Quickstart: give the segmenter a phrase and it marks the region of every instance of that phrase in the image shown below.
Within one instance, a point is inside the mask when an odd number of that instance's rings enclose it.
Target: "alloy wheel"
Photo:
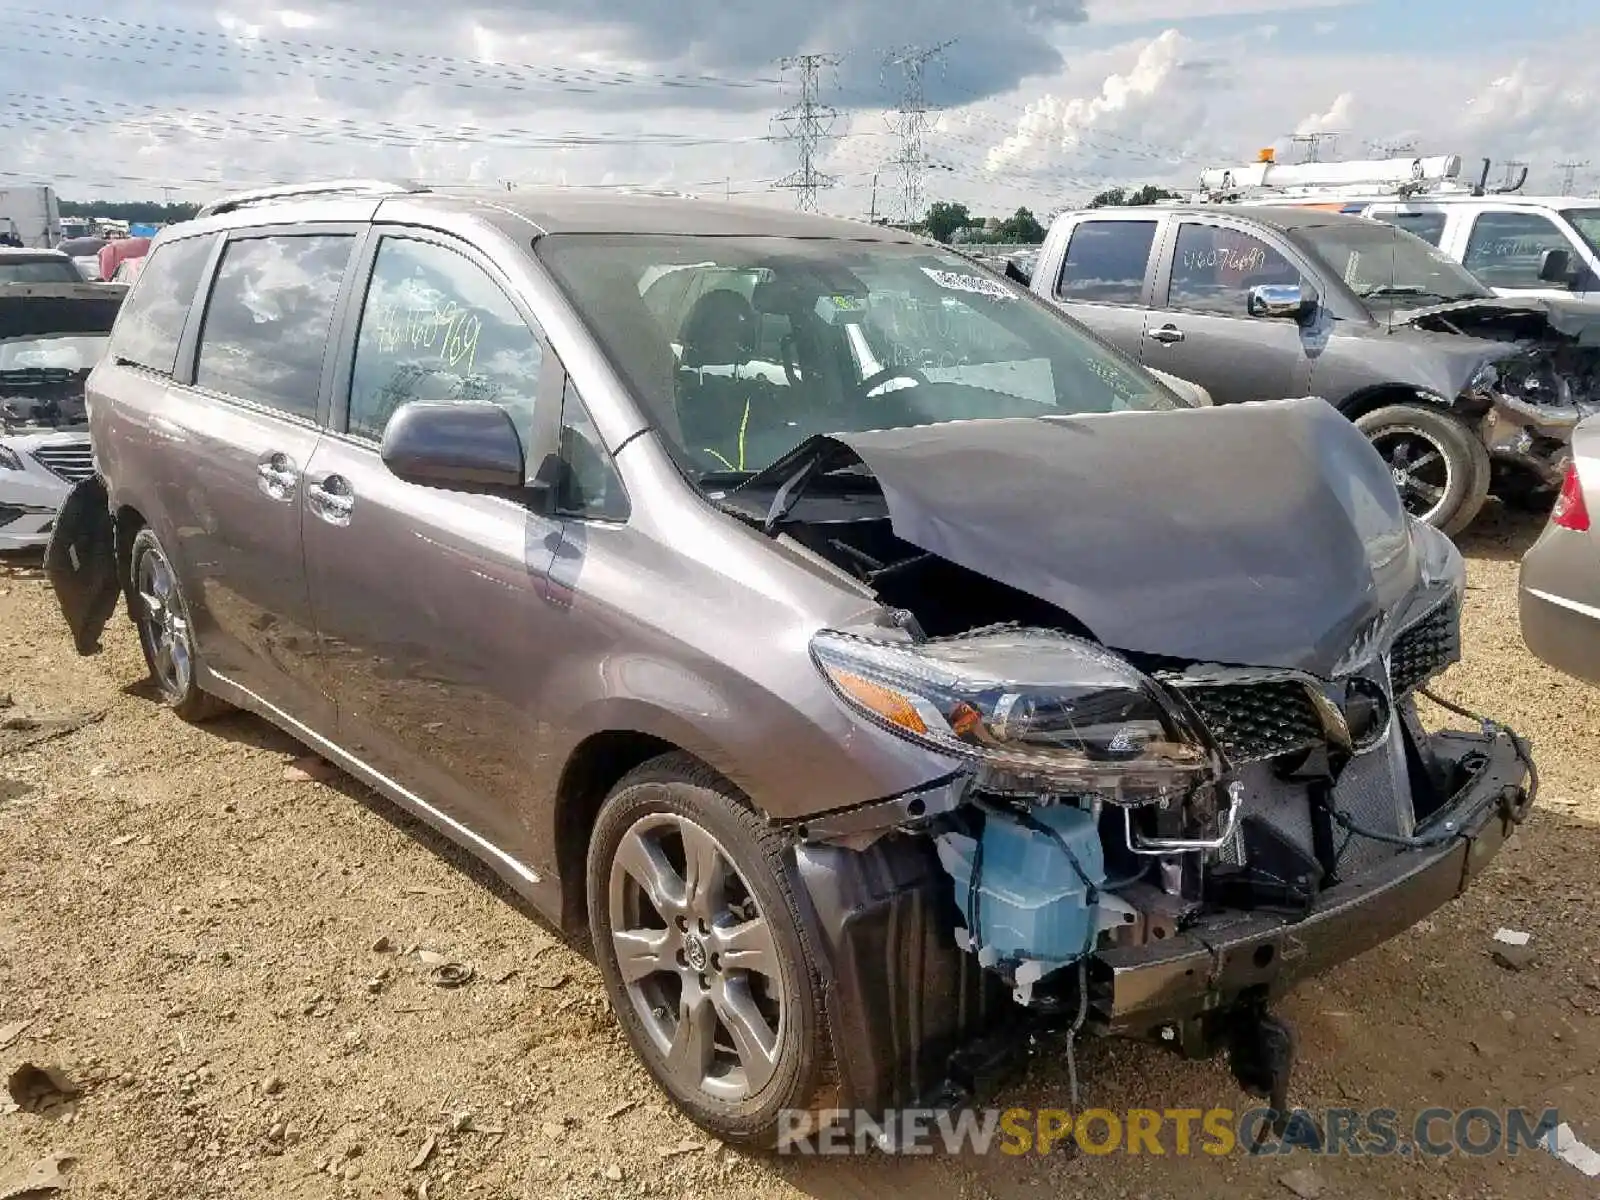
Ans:
[[[159,549],[152,547],[141,556],[137,569],[136,588],[142,611],[140,630],[147,642],[153,672],[160,687],[170,696],[181,697],[187,694],[192,678],[192,660],[189,626],[173,570]]]
[[[623,835],[610,865],[608,898],[613,952],[626,994],[674,1084],[687,1093],[699,1092],[722,1102],[740,1102],[762,1091],[778,1066],[787,1016],[776,941],[750,887],[721,843],[708,830],[679,814],[658,812],[641,817]]]
[[[1408,513],[1426,523],[1434,516],[1449,494],[1452,470],[1446,448],[1421,429],[1407,427],[1385,430],[1372,437],[1372,443],[1384,460]]]

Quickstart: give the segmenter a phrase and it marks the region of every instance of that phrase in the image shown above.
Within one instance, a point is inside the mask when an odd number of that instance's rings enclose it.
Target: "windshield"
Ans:
[[[1358,219],[1294,230],[1295,237],[1344,281],[1369,308],[1383,311],[1459,300],[1487,298],[1493,294],[1466,269],[1423,240],[1385,222]]]
[[[541,240],[537,249],[682,462],[697,477],[758,472],[815,434],[881,429],[968,419],[1185,407],[1183,402],[1131,361],[1053,313],[1023,291],[954,254],[919,245],[844,240],[633,235],[601,236],[555,235]]]
[[[22,259],[0,258],[0,283],[55,283],[64,282],[83,283],[83,276],[69,259],[54,257],[34,259]]]
[[[93,368],[104,354],[109,340],[107,335],[64,335],[0,341],[0,371],[21,370],[36,368],[86,371]]]
[[[1563,214],[1572,227],[1593,251],[1600,254],[1600,208],[1565,210]]]

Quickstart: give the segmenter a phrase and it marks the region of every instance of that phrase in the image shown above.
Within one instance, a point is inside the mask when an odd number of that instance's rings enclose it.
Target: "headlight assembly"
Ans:
[[[24,465],[20,457],[14,449],[0,444],[0,469],[19,471],[24,470]]]
[[[1056,794],[1097,794],[1115,803],[1135,805],[1184,795],[1199,784],[1216,782],[1221,763],[1204,737],[1154,682],[1123,659],[1088,641],[1046,631],[1007,630],[915,644],[893,644],[835,631],[819,631],[810,643],[814,661],[837,693],[854,709],[895,733],[940,752],[974,761],[981,786],[993,791]]]

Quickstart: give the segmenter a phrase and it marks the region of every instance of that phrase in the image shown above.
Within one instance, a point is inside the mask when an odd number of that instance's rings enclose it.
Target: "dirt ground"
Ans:
[[[119,1197],[726,1197],[799,1198],[1289,1196],[1285,1172],[1310,1169],[1296,1184],[1329,1197],[1594,1197],[1600,1185],[1542,1151],[1484,1157],[1356,1159],[1112,1156],[765,1159],[726,1151],[673,1113],[636,1063],[609,1015],[597,972],[465,857],[346,778],[289,780],[284,767],[302,752],[291,740],[249,716],[191,729],[146,699],[135,637],[119,614],[99,658],[76,658],[39,570],[14,560],[0,565],[0,693],[11,694],[0,736],[0,1073],[31,1063],[60,1069],[84,1094],[49,1114],[0,1111],[0,1189],[49,1153],[74,1156],[66,1194]],[[1590,1145],[1600,1137],[1600,786],[1594,767],[1600,693],[1534,663],[1518,638],[1515,569],[1539,522],[1492,508],[1461,541],[1470,563],[1465,659],[1439,690],[1532,736],[1544,778],[1540,808],[1474,892],[1413,931],[1296,992],[1283,1008],[1303,1039],[1292,1100],[1307,1107],[1556,1107]],[[1087,1104],[1104,1108],[1251,1107],[1220,1062],[1186,1063],[1150,1047],[1102,1042],[1079,1054]],[[1000,1102],[1051,1107],[1066,1103],[1066,1069],[1042,1060]],[[1515,972],[1491,960],[1492,934],[1502,925],[1532,933],[1533,963]],[[450,990],[430,983],[431,954],[473,966],[471,982]],[[51,727],[50,719],[88,717],[79,729]]]

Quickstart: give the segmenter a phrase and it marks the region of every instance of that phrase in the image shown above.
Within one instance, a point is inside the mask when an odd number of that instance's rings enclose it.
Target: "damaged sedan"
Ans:
[[[136,626],[158,694],[187,720],[241,706],[265,717],[482,858],[548,918],[590,940],[620,1027],[662,1089],[697,1123],[730,1141],[771,1146],[788,1113],[960,1104],[992,1085],[1035,1031],[1093,1035],[1149,1037],[1189,1055],[1226,1053],[1242,1085],[1284,1111],[1293,1040],[1271,1007],[1290,985],[1392,937],[1468,888],[1534,802],[1529,745],[1491,720],[1440,733],[1420,721],[1416,697],[1458,657],[1464,565],[1446,536],[1408,516],[1385,464],[1351,423],[1320,399],[1200,408],[1017,286],[896,229],[662,197],[474,196],[366,184],[227,200],[159,237],[89,392],[101,474],[74,491],[46,560],[80,652],[92,653],[119,597]]]
[[[88,375],[102,355],[125,289],[76,283],[0,283],[0,551],[37,551],[47,544],[55,517],[71,486],[93,474],[84,388]]]

